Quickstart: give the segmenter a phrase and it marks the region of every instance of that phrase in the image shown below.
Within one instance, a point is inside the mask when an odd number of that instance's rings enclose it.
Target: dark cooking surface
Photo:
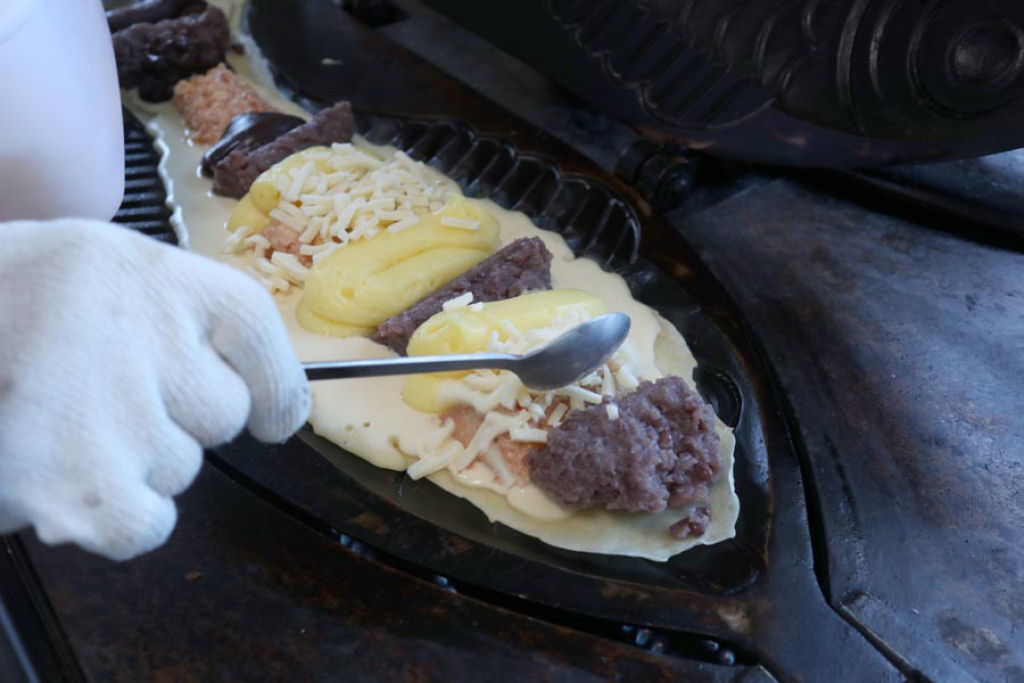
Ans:
[[[863,625],[931,678],[950,681],[968,675],[1024,681],[1024,568],[1021,542],[1024,526],[1024,255],[965,241],[835,200],[785,180],[752,189],[687,220],[682,230],[730,290],[742,293],[750,323],[758,330],[792,406],[813,479],[828,569],[823,578],[833,605]]]
[[[941,680],[976,677],[1021,679],[1021,537],[1020,388],[1024,303],[1014,275],[1024,271],[1022,256],[943,235],[814,192],[788,181],[762,182],[743,194],[716,196],[700,214],[671,216],[737,300],[738,311],[707,270],[628,187],[589,166],[581,156],[473,94],[323,2],[257,0],[252,29],[295,86],[312,98],[352,97],[369,129],[390,128],[425,155],[445,140],[486,141],[494,164],[478,170],[477,194],[540,188],[569,179],[598,193],[590,209],[619,206],[615,244],[599,236],[590,246],[630,275],[633,284],[684,328],[706,368],[700,382],[725,414],[738,410],[746,449],[739,464],[743,517],[736,541],[682,555],[667,565],[558,552],[482,522],[473,509],[446,518],[435,504],[461,511],[448,496],[401,485],[399,476],[371,468],[305,431],[282,451],[244,438],[213,455],[199,481],[181,500],[182,520],[169,546],[120,567],[69,548],[47,548],[22,535],[40,582],[36,585],[17,542],[0,559],[0,589],[35,659],[96,679],[210,678],[465,677],[579,679],[621,676],[635,680],[765,678],[883,680],[918,671]],[[143,134],[135,126],[129,152],[129,196],[120,219],[167,236],[161,190],[151,184]],[[645,226],[640,252],[686,286],[689,295],[647,265],[631,266],[631,211]],[[365,115],[366,109],[469,120],[484,136],[452,122],[427,123]],[[785,395],[780,401],[758,351],[762,343]],[[435,573],[457,590],[454,595],[430,584]],[[801,447],[794,453],[786,433],[793,426]],[[739,661],[736,668],[702,663],[718,659]],[[30,589],[10,599],[11,586],[28,583]],[[344,72],[319,60],[342,57]],[[567,176],[551,177],[552,160]]]
[[[626,276],[638,298],[658,308],[685,333],[704,370],[700,383],[728,420],[738,418],[737,488],[744,503],[735,541],[684,553],[666,564],[563,552],[488,523],[478,512],[431,487],[369,466],[310,434],[303,439],[341,469],[340,485],[292,490],[286,498],[331,526],[407,560],[485,587],[609,619],[630,620],[683,631],[714,634],[750,652],[779,672],[823,679],[846,675],[855,670],[878,679],[893,670],[824,605],[812,573],[810,543],[801,500],[800,476],[770,384],[732,306],[687,248],[654,216],[642,217],[636,193],[583,161],[579,154],[540,134],[486,102],[454,87],[448,78],[355,24],[315,3],[303,5],[297,20],[289,2],[255,2],[249,27],[286,84],[316,103],[351,98],[360,110],[424,115],[455,112],[472,120],[482,134],[448,122],[394,120],[380,113],[359,116],[360,128],[374,141],[394,143],[416,158],[427,159],[462,183],[470,196],[488,196],[533,215],[541,226],[563,231],[572,247],[607,263]],[[301,485],[306,476],[282,469],[280,460],[255,460],[238,448],[225,451],[223,457],[257,482],[274,492]],[[320,61],[326,52],[315,45],[346,46],[341,58],[355,78],[338,78]],[[639,253],[675,276],[686,290],[643,262],[634,262],[636,225],[644,225]],[[808,658],[806,652],[833,646],[844,647],[849,659]],[[789,619],[788,603],[801,604],[801,619]],[[421,95],[449,92],[451,105]],[[361,90],[360,79],[394,87]]]
[[[245,490],[209,466],[180,501],[180,524],[170,542],[158,551],[121,566],[74,549],[49,550],[29,540],[29,549],[87,678],[98,681],[327,680],[604,680],[620,673],[627,680],[659,681],[688,680],[764,680],[770,678],[758,667],[725,668],[653,654],[631,646],[541,622],[452,593],[431,581],[413,577],[361,556],[306,527]]]
[[[885,2],[857,0],[739,0],[616,0],[612,1],[424,0],[487,39],[529,63],[588,102],[651,137],[688,141],[694,147],[769,163],[851,167],[899,161],[965,157],[1024,144],[1022,102],[1024,67],[1020,55],[1024,8],[1017,0]]]

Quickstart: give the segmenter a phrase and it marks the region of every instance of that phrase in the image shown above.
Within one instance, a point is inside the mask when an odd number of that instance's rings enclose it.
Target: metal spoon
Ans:
[[[302,364],[309,380],[333,379],[477,369],[502,369],[514,372],[528,388],[540,391],[548,391],[569,385],[590,373],[605,363],[626,338],[630,327],[630,319],[625,313],[612,313],[595,318],[576,326],[545,345],[524,355],[492,353],[463,354],[343,361],[312,362]]]

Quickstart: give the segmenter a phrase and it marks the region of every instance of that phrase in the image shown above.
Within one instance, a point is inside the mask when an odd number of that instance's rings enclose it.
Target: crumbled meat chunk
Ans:
[[[230,33],[227,19],[220,9],[209,5],[201,14],[188,14],[154,23],[136,23],[114,34],[113,42],[120,86],[127,89],[137,87],[142,98],[149,101],[162,101],[171,98],[173,85],[178,81],[191,75],[203,72],[224,61],[225,51],[230,41]]]
[[[409,339],[415,330],[431,316],[441,311],[444,302],[470,291],[477,302],[487,302],[510,298],[520,295],[528,291],[551,289],[550,265],[552,257],[541,239],[535,237],[519,239],[511,243],[435,292],[399,314],[383,322],[371,336],[372,340],[385,345],[401,355],[405,354]]]
[[[308,266],[312,264],[311,256],[301,254],[300,249],[302,245],[300,238],[300,232],[276,220],[271,220],[260,233],[268,240],[273,251],[293,254],[298,257],[300,262]]]
[[[464,405],[456,405],[441,414],[441,420],[453,419],[454,427],[451,437],[462,445],[467,446],[483,421],[483,416],[476,412],[472,407]]]
[[[217,194],[240,199],[248,190],[253,181],[267,169],[294,153],[310,147],[348,141],[352,136],[354,125],[351,107],[348,102],[343,101],[318,111],[311,120],[290,130],[274,140],[253,150],[234,150],[215,165],[213,191]]]
[[[610,510],[659,512],[669,507],[682,507],[706,501],[710,484],[722,470],[723,462],[712,409],[680,377],[667,377],[654,382],[643,382],[636,391],[616,399],[620,418],[611,420],[602,404],[569,414],[564,423],[548,433],[547,443],[531,452],[527,461],[532,481],[564,505],[581,508],[602,506]]]
[[[708,507],[704,506],[695,508],[688,513],[686,517],[672,525],[669,529],[669,533],[675,538],[680,539],[684,539],[690,537],[698,537],[704,534],[711,520],[711,513]]]
[[[517,485],[526,485],[529,481],[528,469],[526,465],[526,460],[531,449],[530,444],[512,440],[507,433],[494,438],[494,445],[500,450],[502,457],[508,468],[516,479]],[[484,417],[473,408],[465,405],[456,405],[441,414],[441,420],[452,419],[455,426],[451,437],[459,442],[464,447],[468,446],[470,442],[483,422]]]
[[[259,96],[251,85],[242,80],[222,63],[207,72],[179,82],[174,87],[173,103],[185,120],[192,140],[201,144],[210,144],[217,141],[235,116],[246,113],[271,111],[272,107]]]

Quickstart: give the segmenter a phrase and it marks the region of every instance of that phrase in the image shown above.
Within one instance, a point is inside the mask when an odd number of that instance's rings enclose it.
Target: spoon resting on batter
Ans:
[[[538,391],[548,391],[567,386],[586,376],[605,363],[624,341],[630,329],[630,317],[623,313],[610,313],[587,321],[569,330],[550,342],[523,355],[491,353],[458,354],[344,361],[309,362],[303,364],[308,380],[320,380],[480,369],[501,369],[510,371],[518,376],[526,387]]]

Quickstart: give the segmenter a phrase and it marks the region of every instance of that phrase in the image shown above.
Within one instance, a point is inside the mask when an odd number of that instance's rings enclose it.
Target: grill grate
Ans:
[[[555,163],[538,155],[520,153],[505,140],[476,132],[468,125],[447,121],[400,120],[394,117],[357,113],[357,122],[361,133],[373,143],[398,147],[414,159],[428,164],[455,180],[468,196],[491,199],[504,208],[523,212],[539,226],[560,233],[576,254],[592,258],[608,268],[619,268],[636,262],[640,236],[640,222],[632,207],[606,186],[587,177],[563,173]]]
[[[556,164],[540,156],[519,153],[509,144],[501,139],[476,133],[467,125],[444,121],[403,121],[393,117],[359,114],[358,122],[364,136],[373,143],[398,147],[414,159],[426,163],[454,179],[468,196],[491,199],[504,208],[524,212],[540,227],[560,232],[575,253],[593,258],[610,269],[636,262],[641,224],[631,207],[608,188],[586,177],[562,173]],[[171,213],[166,203],[166,193],[158,172],[159,157],[143,124],[127,110],[124,114],[126,181],[124,200],[113,221],[168,243],[177,244],[177,238],[169,222]]]
[[[167,243],[178,244],[177,237],[169,221],[171,213],[166,203],[166,191],[158,173],[158,166],[160,159],[144,126],[134,115],[127,110],[123,111],[125,151],[125,194],[121,205],[112,221]]]

